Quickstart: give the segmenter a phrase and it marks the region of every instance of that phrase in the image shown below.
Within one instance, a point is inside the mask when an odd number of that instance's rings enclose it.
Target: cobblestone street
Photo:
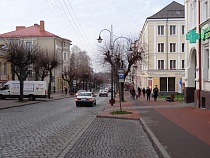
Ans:
[[[132,157],[134,158],[149,157],[153,158],[158,157],[150,141],[145,133],[139,120],[112,119],[110,118],[99,118],[95,116],[103,109],[105,104],[107,104],[107,98],[97,98],[97,105],[93,107],[76,107],[75,105],[74,98],[65,98],[63,99],[12,108],[0,110],[0,122],[1,126],[0,131],[0,157],[29,158],[37,157],[44,158],[69,158],[74,157],[97,158],[95,157],[106,158],[119,157],[124,158]]]
[[[113,119],[107,118],[96,118],[74,146],[68,153],[65,158],[158,158],[157,154],[148,138],[138,120]]]

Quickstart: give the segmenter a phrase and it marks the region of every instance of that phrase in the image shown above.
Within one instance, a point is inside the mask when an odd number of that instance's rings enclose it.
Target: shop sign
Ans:
[[[201,39],[204,40],[209,39],[210,37],[210,26],[206,28],[201,30]]]

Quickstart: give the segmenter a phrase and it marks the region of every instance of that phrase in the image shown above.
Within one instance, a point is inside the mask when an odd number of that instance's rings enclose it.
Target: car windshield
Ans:
[[[79,90],[78,93],[82,92],[86,92],[86,90]]]
[[[79,93],[78,96],[91,96],[91,93]]]

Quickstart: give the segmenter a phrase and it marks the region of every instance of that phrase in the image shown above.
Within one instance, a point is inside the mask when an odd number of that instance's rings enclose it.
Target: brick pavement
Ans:
[[[154,144],[154,140],[158,140],[157,144],[161,145],[155,149],[161,152],[167,152],[171,157],[180,158],[187,158],[185,157],[196,158],[200,157],[204,158],[208,158],[210,154],[210,133],[209,135],[210,127],[210,110],[199,109],[194,106],[194,104],[188,104],[173,102],[167,102],[163,99],[158,98],[158,102],[154,102],[151,97],[151,101],[146,101],[146,98],[142,98],[142,97],[137,100],[131,100],[128,93],[125,93],[127,102],[122,104],[122,109],[128,111],[132,110],[139,112],[139,117],[144,123],[147,129],[145,130],[150,130],[155,137],[151,138]],[[119,109],[119,102],[112,107],[107,106],[103,113],[98,115],[103,116],[107,112],[109,117],[109,112]],[[132,118],[136,116],[130,115],[129,117],[125,115],[125,118]],[[157,148],[164,148],[162,151]]]

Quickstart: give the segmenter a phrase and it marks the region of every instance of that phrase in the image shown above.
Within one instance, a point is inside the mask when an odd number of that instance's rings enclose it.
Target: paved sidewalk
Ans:
[[[173,158],[187,158],[185,157],[196,158],[200,157],[204,158],[208,158],[210,154],[210,111],[194,107],[194,104],[186,104],[174,102],[167,102],[163,99],[158,98],[158,102],[154,102],[151,97],[151,101],[146,101],[146,98],[142,98],[142,97],[137,100],[131,100],[128,93],[125,93],[125,99],[127,102],[122,103],[122,109],[128,111],[134,111],[135,114],[115,116],[117,117],[127,119],[140,119],[144,127],[150,138],[160,155],[160,156],[165,157],[169,156]],[[103,112],[98,115],[98,117],[115,117],[109,113],[113,111],[119,110],[119,104],[118,102],[113,106],[107,105]]]

